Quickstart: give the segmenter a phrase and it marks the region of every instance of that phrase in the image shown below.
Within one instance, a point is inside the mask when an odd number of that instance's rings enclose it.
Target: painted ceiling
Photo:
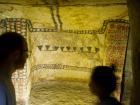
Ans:
[[[44,4],[48,5],[55,4],[59,4],[60,6],[67,5],[75,5],[79,4],[77,5],[82,4],[96,5],[103,4],[117,4],[115,3],[119,4],[126,3],[126,0],[0,0],[0,3],[5,3],[3,4],[8,3],[10,3],[23,5],[30,4],[39,5],[37,4],[41,5],[45,5]]]

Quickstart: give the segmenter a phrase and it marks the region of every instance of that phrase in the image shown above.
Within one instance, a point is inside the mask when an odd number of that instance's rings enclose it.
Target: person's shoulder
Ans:
[[[106,99],[101,101],[100,105],[122,105],[117,99],[110,97],[112,98],[108,98]]]
[[[0,91],[3,91],[3,93],[6,89],[6,87],[3,81],[0,80]]]
[[[112,97],[111,99],[114,104],[115,105],[122,105],[117,99]]]

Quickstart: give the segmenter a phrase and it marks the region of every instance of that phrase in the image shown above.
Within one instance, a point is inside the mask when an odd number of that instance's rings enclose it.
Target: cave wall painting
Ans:
[[[31,55],[27,61],[24,70],[20,70],[12,75],[13,81],[16,89],[17,101],[23,101],[28,102],[28,97],[30,92],[31,84],[39,81],[48,80],[65,80],[84,81],[88,82],[91,71],[92,68],[98,65],[109,65],[116,62],[118,70],[118,74],[121,80],[122,73],[124,65],[125,57],[125,52],[127,44],[128,33],[129,25],[127,20],[127,16],[120,17],[123,19],[117,19],[120,15],[126,11],[126,6],[122,5],[100,7],[90,6],[86,5],[86,8],[81,6],[63,6],[58,8],[54,6],[50,7],[48,6],[44,7],[38,6],[32,7],[34,6],[9,5],[7,6],[1,4],[1,12],[0,16],[1,22],[0,24],[1,28],[1,33],[11,31],[20,33],[27,39],[28,45]],[[119,97],[120,92],[120,88],[119,88],[116,96]],[[66,12],[69,11],[69,13]]]

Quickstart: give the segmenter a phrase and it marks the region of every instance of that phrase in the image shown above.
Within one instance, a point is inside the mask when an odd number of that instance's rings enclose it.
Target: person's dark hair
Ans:
[[[2,61],[6,59],[10,53],[14,52],[15,50],[20,49],[21,53],[23,49],[24,51],[23,47],[24,49],[24,43],[26,42],[25,38],[21,35],[15,32],[5,32],[7,33],[2,33],[4,34],[0,35],[0,61]]]
[[[96,84],[101,90],[102,88],[104,92],[105,89],[105,94],[106,94],[110,95],[116,88],[116,77],[114,73],[115,71],[115,66],[113,65],[111,66],[98,66],[93,69],[91,76],[91,82],[93,82],[95,86]]]

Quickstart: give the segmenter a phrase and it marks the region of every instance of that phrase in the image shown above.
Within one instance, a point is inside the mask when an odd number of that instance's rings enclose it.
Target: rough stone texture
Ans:
[[[30,101],[30,105],[96,105],[97,99],[97,97],[91,94],[90,90],[89,92],[88,84],[83,82],[76,82],[60,81],[43,81],[45,82],[36,83],[33,87],[31,91]]]
[[[77,6],[75,9],[74,6],[68,6],[60,7],[59,13],[60,13],[61,20],[63,24],[63,29],[66,30],[70,29],[79,30],[97,30],[102,27],[104,20],[111,19],[117,19],[121,17],[120,15],[125,14],[126,16],[122,16],[121,20],[122,19],[128,18],[127,17],[127,14],[125,12],[127,11],[127,7],[126,7],[123,5],[119,5],[115,6],[112,5],[108,6]],[[69,11],[69,13],[65,12],[68,11]],[[105,12],[102,12],[103,11]],[[94,21],[95,20],[97,21]]]
[[[131,100],[131,105],[139,105],[140,101],[139,96],[140,98],[140,88],[139,90],[140,86],[140,64],[139,66],[140,58],[140,50],[138,46],[140,45],[140,34],[139,36],[140,31],[139,26],[140,28],[140,13],[138,11],[140,10],[139,6],[140,8],[140,1],[138,0],[132,0],[134,1],[128,0],[128,5],[130,21],[130,30],[132,42],[132,63],[133,79],[133,86]]]

